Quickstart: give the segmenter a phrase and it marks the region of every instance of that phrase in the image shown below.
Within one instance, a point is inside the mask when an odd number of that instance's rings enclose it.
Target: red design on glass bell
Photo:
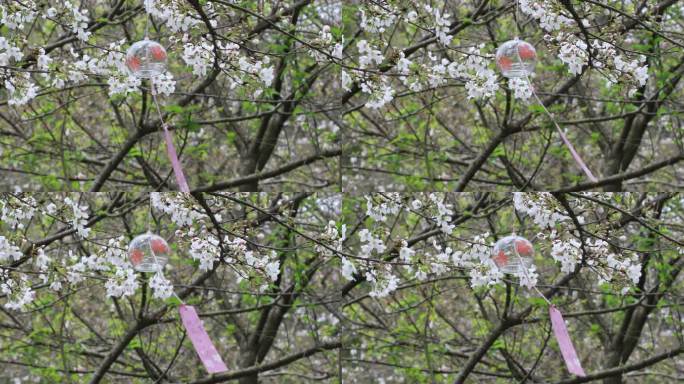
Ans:
[[[520,273],[524,270],[532,266],[534,254],[534,246],[526,239],[517,235],[512,235],[500,239],[494,246],[491,258],[500,270],[505,273],[509,273],[513,274]]]

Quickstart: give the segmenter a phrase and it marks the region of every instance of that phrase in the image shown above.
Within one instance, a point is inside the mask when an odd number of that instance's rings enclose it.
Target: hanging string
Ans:
[[[582,377],[586,376],[576,351],[570,338],[569,333],[561,312],[556,307],[534,284],[533,288],[546,302],[549,306],[549,316],[554,334],[557,341],[564,361],[569,372]],[[529,282],[529,276],[527,268],[514,243],[513,252],[517,256],[521,266],[520,268]]]
[[[527,75],[525,77],[531,90],[533,95],[539,104],[553,123],[561,138],[566,147],[567,147],[576,163],[582,170],[589,179],[593,182],[598,182],[598,180],[593,174],[574,147],[558,124],[553,116],[540,99],[530,81]]]
[[[563,142],[570,152],[575,162],[592,182],[598,182],[598,179],[593,174],[574,147],[556,121],[554,117],[546,107],[536,92],[529,77],[529,71],[524,70],[524,77],[533,95],[546,114],[553,123],[561,137]],[[516,46],[515,50],[519,66],[524,69],[524,64],[519,51],[519,46]]]
[[[177,183],[181,191],[186,193],[190,192],[186,179],[183,173],[181,165],[170,133],[167,125],[163,118],[159,104],[156,97],[156,93],[154,87],[154,82],[150,80],[152,98],[159,116],[162,126],[167,148],[167,154],[171,163]]]
[[[516,245],[514,241],[513,246],[513,251],[515,256],[517,256],[519,262],[520,268],[527,279],[529,281],[530,281],[530,277],[528,273],[527,266],[526,262],[524,261],[522,257],[519,253]],[[536,283],[533,287],[534,290],[546,301],[548,305],[553,306],[553,305],[549,299],[537,288]]]
[[[516,0],[516,11],[515,16],[516,24],[516,28],[518,31],[518,33],[522,32],[521,22],[520,17],[520,7],[519,2],[520,1]]]
[[[149,20],[151,16],[152,15],[147,14],[145,21],[144,36],[144,40],[148,40],[148,36],[149,36],[148,32],[149,30]]]

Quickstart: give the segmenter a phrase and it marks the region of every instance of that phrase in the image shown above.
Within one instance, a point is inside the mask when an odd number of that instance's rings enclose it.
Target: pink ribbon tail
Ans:
[[[190,191],[179,161],[175,147],[173,143],[171,135],[166,126],[166,124],[163,124],[163,128],[167,149],[167,153],[173,169],[176,180],[179,187],[182,192],[189,193]]]
[[[226,366],[208,335],[194,307],[183,304],[179,308],[180,317],[190,339],[200,359],[209,373],[214,373],[223,372],[228,370]]]
[[[561,353],[569,372],[582,377],[586,376],[578,357],[575,349],[570,339],[568,331],[561,313],[555,306],[551,305],[549,308],[549,312],[553,331],[560,348]]]
[[[577,163],[584,172],[589,179],[593,182],[597,182],[598,180],[592,173],[587,166],[575,149],[561,129],[556,124],[556,127],[564,143],[569,150],[576,163]]]

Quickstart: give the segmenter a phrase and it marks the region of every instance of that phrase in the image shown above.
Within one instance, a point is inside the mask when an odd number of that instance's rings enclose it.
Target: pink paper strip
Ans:
[[[586,375],[582,367],[574,347],[570,339],[568,331],[561,313],[555,306],[551,305],[549,308],[550,317],[553,330],[556,339],[559,345],[561,353],[565,362],[569,372],[582,377],[586,376]]]
[[[584,172],[589,179],[593,182],[597,182],[598,180],[592,173],[573,146],[567,137],[560,128],[557,124],[556,127],[560,135],[562,140],[566,146],[569,150],[572,156],[575,161],[580,167]]]
[[[180,315],[184,326],[197,353],[200,359],[209,373],[214,373],[227,371],[227,368],[209,337],[200,320],[194,307],[183,304],[179,308]]]
[[[167,153],[172,165],[173,170],[179,187],[182,192],[190,193],[189,188],[181,167],[172,139],[171,135],[166,126],[166,124],[163,124],[163,128],[167,149]]]

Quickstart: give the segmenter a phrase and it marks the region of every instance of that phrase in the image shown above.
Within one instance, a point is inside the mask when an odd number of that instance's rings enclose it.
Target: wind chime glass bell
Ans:
[[[503,44],[497,49],[496,58],[496,62],[503,75],[508,78],[513,78],[526,77],[533,73],[535,68],[537,57],[535,48],[530,44],[522,40],[516,39],[508,41]]]
[[[127,50],[125,63],[129,73],[136,77],[146,79],[154,77],[165,72],[167,65],[167,54],[165,49],[162,45],[155,41],[145,39],[135,43]]]
[[[128,253],[129,260],[136,271],[143,272],[156,272],[162,270],[168,260],[170,252],[170,248],[168,244],[161,236],[149,233],[136,236],[130,243]]]
[[[512,274],[521,273],[531,267],[533,262],[534,252],[533,245],[526,239],[517,235],[512,235],[503,238],[496,242],[492,254],[492,259],[502,272]]]

